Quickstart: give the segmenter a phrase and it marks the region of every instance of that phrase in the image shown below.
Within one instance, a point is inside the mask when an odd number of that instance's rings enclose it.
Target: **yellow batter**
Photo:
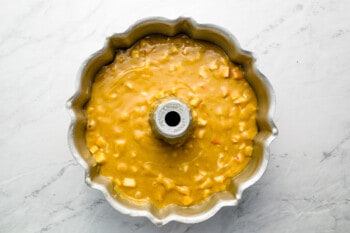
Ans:
[[[231,178],[241,172],[247,164],[252,153],[253,139],[257,133],[256,116],[257,102],[255,94],[246,80],[240,67],[232,63],[221,49],[211,44],[191,39],[185,36],[171,37],[151,36],[143,39],[128,49],[118,51],[114,61],[100,70],[93,85],[91,98],[86,107],[88,121],[86,133],[86,142],[96,161],[100,175],[110,178],[116,192],[126,199],[139,204],[150,203],[159,208],[172,204],[186,206],[198,204],[214,193],[226,190]],[[149,121],[149,115],[153,103],[167,97],[176,97],[191,107],[194,120],[194,129],[189,139],[180,147],[174,147],[160,140],[153,135]]]

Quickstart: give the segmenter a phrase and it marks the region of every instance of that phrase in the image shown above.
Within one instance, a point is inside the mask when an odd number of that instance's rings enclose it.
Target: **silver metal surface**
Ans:
[[[225,30],[216,26],[198,24],[189,18],[181,18],[174,20],[170,20],[162,18],[153,18],[140,21],[123,33],[114,35],[108,38],[104,48],[91,56],[83,65],[78,77],[78,87],[76,93],[67,101],[67,107],[72,119],[68,134],[68,143],[73,156],[85,169],[85,180],[88,185],[101,191],[109,203],[116,209],[122,213],[134,216],[144,216],[148,218],[156,225],[163,225],[171,221],[175,221],[187,223],[196,223],[208,219],[224,206],[237,206],[244,190],[255,183],[264,174],[269,158],[269,145],[277,135],[278,131],[272,120],[275,104],[275,96],[269,81],[255,68],[254,59],[251,53],[241,49],[235,38]],[[218,46],[224,50],[232,61],[242,65],[247,80],[255,91],[258,101],[257,123],[259,131],[254,140],[254,147],[252,157],[246,168],[237,176],[232,179],[228,191],[217,193],[212,196],[204,203],[190,207],[168,206],[162,209],[158,209],[151,204],[137,205],[122,198],[116,193],[108,180],[98,174],[97,166],[93,166],[95,161],[87,148],[85,140],[86,116],[84,107],[90,97],[92,85],[96,74],[102,66],[109,64],[114,58],[117,49],[130,47],[141,38],[154,34],[161,34],[167,36],[174,36],[178,34],[185,34],[194,39],[205,40]]]
[[[192,121],[192,116],[190,108],[186,104],[181,101],[177,99],[171,99],[159,103],[154,112],[152,112],[150,119],[153,131],[157,136],[170,144],[182,144],[186,138],[189,133],[191,127]]]

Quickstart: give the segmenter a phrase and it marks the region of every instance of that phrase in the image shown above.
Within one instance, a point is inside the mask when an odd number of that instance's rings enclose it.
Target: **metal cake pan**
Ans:
[[[254,64],[254,59],[251,53],[241,49],[236,39],[228,32],[218,26],[198,24],[190,18],[179,18],[175,20],[170,20],[163,18],[152,18],[139,21],[123,33],[115,34],[107,39],[104,47],[85,61],[78,75],[78,85],[76,93],[68,100],[67,107],[71,116],[71,122],[68,134],[68,144],[73,156],[85,170],[85,181],[87,185],[102,192],[110,205],[123,214],[134,216],[143,216],[149,218],[155,225],[163,225],[171,221],[176,221],[186,223],[195,223],[203,221],[211,217],[224,206],[236,206],[240,202],[244,190],[258,181],[266,169],[269,158],[269,145],[277,135],[278,131],[272,119],[275,106],[275,97],[273,89],[266,77],[258,71]],[[141,38],[154,34],[159,34],[167,36],[174,36],[178,34],[184,34],[194,39],[207,41],[216,45],[225,51],[232,61],[242,65],[247,80],[255,91],[258,101],[257,123],[258,127],[258,133],[254,140],[253,156],[247,166],[240,174],[233,178],[228,191],[217,193],[208,198],[204,203],[190,207],[170,206],[160,209],[150,204],[142,205],[137,205],[122,198],[113,190],[112,184],[105,178],[99,175],[94,164],[94,159],[88,150],[85,140],[86,116],[84,107],[89,100],[95,75],[102,67],[112,62],[118,49],[128,48]]]

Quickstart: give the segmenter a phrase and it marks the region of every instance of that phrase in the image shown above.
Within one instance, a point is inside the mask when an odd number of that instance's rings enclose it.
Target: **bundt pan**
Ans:
[[[139,21],[124,33],[116,34],[108,38],[104,47],[85,61],[78,76],[78,87],[76,92],[68,101],[66,105],[72,118],[68,134],[68,143],[73,156],[85,170],[85,181],[89,186],[102,192],[110,205],[123,214],[134,216],[143,216],[149,218],[155,225],[163,225],[171,221],[176,221],[186,223],[195,223],[203,221],[211,217],[224,206],[237,206],[242,197],[243,191],[259,180],[266,168],[269,157],[269,145],[276,136],[278,131],[273,122],[272,117],[275,106],[275,96],[269,81],[254,67],[254,59],[251,53],[241,49],[235,38],[228,32],[217,26],[198,24],[190,18],[179,18],[175,20],[170,20],[162,18],[152,18]],[[159,209],[151,204],[139,205],[130,202],[122,198],[114,191],[111,183],[105,178],[99,175],[96,168],[92,165],[96,162],[88,150],[85,139],[86,116],[84,107],[89,100],[95,76],[100,68],[112,62],[118,49],[128,48],[140,39],[153,34],[158,34],[166,36],[174,36],[182,33],[193,39],[207,41],[216,45],[225,51],[232,61],[242,66],[247,80],[255,91],[258,101],[257,123],[258,127],[258,133],[254,140],[253,154],[248,165],[240,174],[233,178],[228,191],[217,193],[208,198],[204,203],[188,207],[183,207],[172,205]]]

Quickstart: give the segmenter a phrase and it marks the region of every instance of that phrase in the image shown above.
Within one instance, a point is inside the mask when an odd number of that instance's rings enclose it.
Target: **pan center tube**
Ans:
[[[172,145],[178,146],[184,143],[190,133],[192,126],[192,116],[191,109],[184,103],[178,99],[172,98],[160,102],[153,112],[151,112],[150,119],[150,123],[152,127],[152,130],[155,136]]]

